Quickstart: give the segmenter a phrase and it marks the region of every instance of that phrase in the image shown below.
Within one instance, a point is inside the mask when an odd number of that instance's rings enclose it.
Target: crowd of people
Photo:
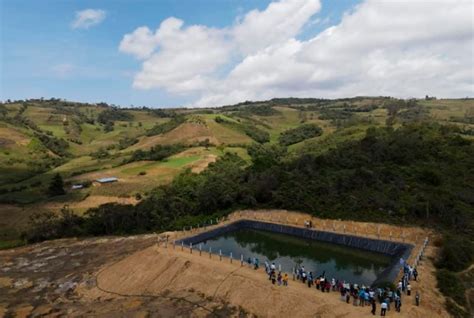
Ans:
[[[418,279],[418,274],[417,269],[403,262],[403,276],[394,289],[387,287],[386,288],[366,286],[348,282],[334,278],[329,279],[324,272],[320,275],[316,275],[311,271],[307,271],[304,266],[298,266],[294,268],[292,275],[293,281],[297,281],[322,292],[339,292],[341,300],[349,304],[351,303],[355,306],[371,306],[371,313],[376,316],[377,304],[380,304],[380,315],[385,316],[388,311],[393,309],[398,312],[401,312],[402,302],[402,296],[410,297],[412,289],[409,281]],[[274,262],[265,261],[265,271],[268,276],[269,281],[274,285],[283,286],[288,286],[289,276],[287,273],[282,273],[280,265],[278,269]],[[253,267],[257,271],[259,268],[259,259],[248,257],[247,262],[249,267]],[[415,295],[415,303],[418,307],[420,303],[420,295],[418,290]]]

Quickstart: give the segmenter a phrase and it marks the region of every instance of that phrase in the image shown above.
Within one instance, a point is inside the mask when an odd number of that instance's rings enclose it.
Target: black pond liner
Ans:
[[[177,244],[183,244],[188,246],[191,244],[195,245],[202,242],[221,235],[241,229],[251,229],[267,231],[285,234],[307,239],[331,243],[383,254],[388,255],[391,259],[390,265],[378,275],[372,285],[376,285],[383,282],[395,282],[401,267],[399,262],[400,258],[407,260],[414,246],[410,244],[369,238],[345,234],[336,233],[296,227],[259,221],[247,220],[240,220],[218,228],[214,229],[186,238],[176,241]]]

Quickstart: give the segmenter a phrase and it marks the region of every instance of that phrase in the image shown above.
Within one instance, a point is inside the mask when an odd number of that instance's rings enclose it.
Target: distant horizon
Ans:
[[[368,96],[361,95],[360,96],[328,98],[318,97],[296,97],[292,96],[284,97],[276,97],[264,100],[249,100],[238,102],[233,104],[229,104],[213,106],[201,106],[203,107],[195,106],[196,107],[188,106],[161,106],[139,105],[123,105],[101,101],[91,102],[93,101],[84,102],[86,101],[69,100],[64,98],[52,97],[29,98],[12,100],[0,100],[0,103],[12,103],[37,100],[48,101],[55,99],[65,102],[86,104],[98,106],[99,104],[104,103],[111,107],[115,107],[127,109],[140,109],[144,108],[157,109],[196,109],[217,108],[230,107],[240,105],[247,103],[255,104],[256,103],[263,103],[280,99],[311,99],[328,100],[332,101],[339,100],[363,98],[373,99],[380,98],[390,98],[404,100],[409,100],[413,99],[418,100],[425,100],[426,96],[438,100],[472,100],[474,97],[469,96],[461,97],[442,97],[426,95],[422,97],[414,97],[402,98],[391,96],[376,95]]]

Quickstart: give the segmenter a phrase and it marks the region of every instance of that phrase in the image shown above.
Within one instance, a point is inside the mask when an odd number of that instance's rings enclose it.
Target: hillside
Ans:
[[[444,239],[437,243],[442,249],[436,262],[438,282],[450,282],[440,290],[453,298],[446,303],[450,312],[465,313],[470,310],[465,297],[470,291],[470,280],[464,274],[474,258],[473,238],[474,226],[474,170],[474,99],[444,100],[401,100],[385,97],[359,97],[333,100],[288,98],[205,109],[172,109],[120,108],[103,104],[96,105],[67,102],[55,99],[8,102],[0,105],[0,248],[60,237],[142,233],[171,230],[201,223],[239,208],[282,208],[303,211],[319,217],[429,226],[443,234]],[[52,180],[63,179],[59,192],[51,193]],[[95,180],[114,176],[118,182],[100,184]],[[72,185],[81,185],[82,189],[72,189]]]
[[[428,121],[457,126],[464,138],[471,138],[474,131],[474,100],[417,100],[405,101],[382,97],[360,97],[349,99],[330,100],[314,99],[277,99],[261,102],[250,102],[210,109],[171,109],[119,108],[102,103],[90,104],[68,102],[57,99],[16,101],[0,104],[0,202],[4,205],[0,233],[0,240],[15,240],[31,213],[38,210],[57,212],[66,204],[77,213],[83,213],[88,209],[107,202],[121,202],[136,203],[158,185],[168,183],[181,172],[189,168],[196,172],[202,171],[206,165],[227,153],[235,153],[248,162],[248,147],[255,143],[283,144],[288,147],[288,158],[295,157],[302,153],[321,154],[344,142],[363,138],[368,127],[398,126],[413,122]],[[46,195],[50,180],[58,172],[65,181],[66,195],[51,197]],[[90,186],[95,179],[112,176],[118,178],[120,182],[101,186]],[[84,189],[71,190],[71,184],[84,184]],[[317,134],[308,133],[312,124],[318,130]],[[161,152],[151,160],[150,150]]]

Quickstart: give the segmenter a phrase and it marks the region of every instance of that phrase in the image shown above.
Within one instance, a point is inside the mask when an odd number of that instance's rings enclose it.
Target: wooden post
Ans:
[[[192,249],[193,251],[192,244],[192,243],[190,243],[190,254],[192,254]]]
[[[243,258],[243,254],[241,254],[241,268],[243,265],[243,261],[244,263]]]
[[[183,251],[184,247],[184,243],[182,240],[181,245],[181,251]]]
[[[202,244],[199,244],[199,254],[201,257],[202,251]]]
[[[233,257],[232,256],[232,252],[230,252],[230,263],[232,263]]]
[[[222,253],[220,249],[219,251],[219,259],[221,262],[222,258]]]

